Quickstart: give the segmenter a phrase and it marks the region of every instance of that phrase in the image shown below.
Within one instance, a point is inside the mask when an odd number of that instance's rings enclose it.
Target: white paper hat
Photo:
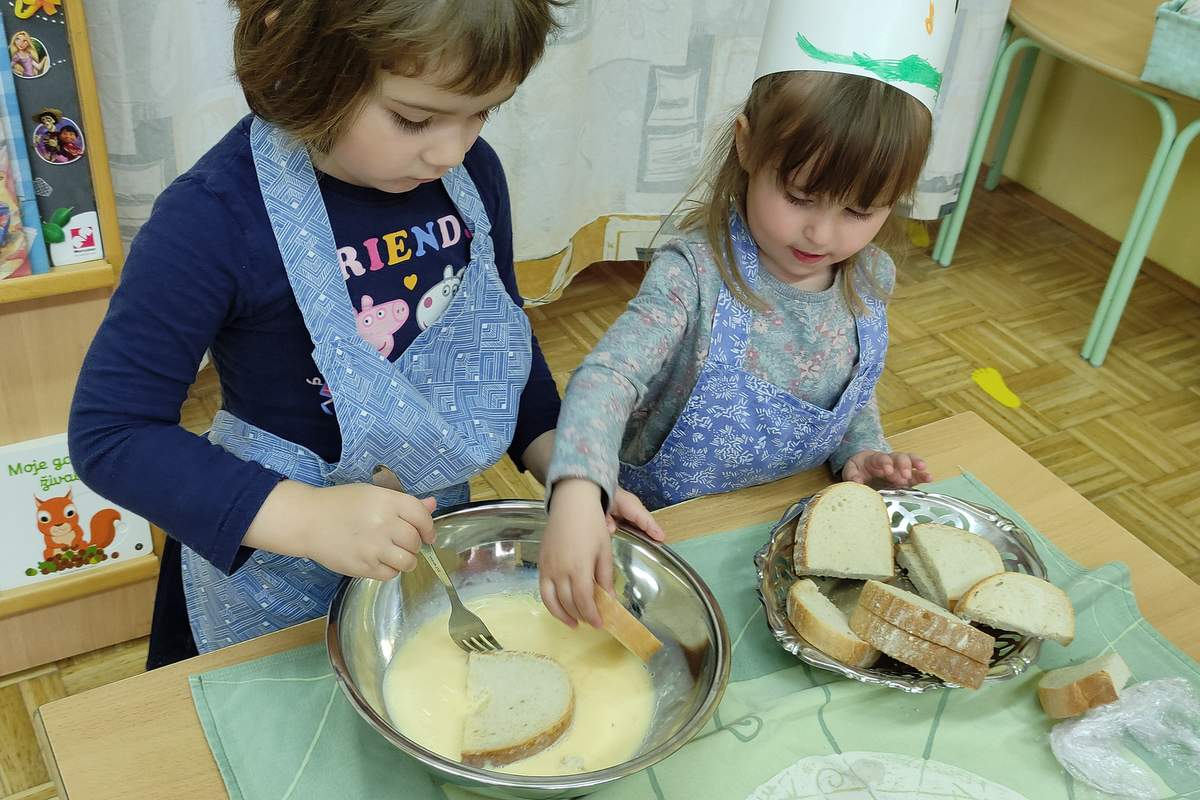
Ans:
[[[932,112],[940,86],[955,23],[956,0],[771,0],[754,79],[777,72],[808,70],[853,74],[877,79],[899,88],[920,100]]]

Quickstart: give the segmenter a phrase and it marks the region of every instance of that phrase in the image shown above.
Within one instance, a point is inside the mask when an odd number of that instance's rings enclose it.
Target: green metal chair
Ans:
[[[1082,350],[1081,356],[1097,367],[1103,363],[1183,158],[1192,141],[1200,134],[1200,118],[1178,132],[1175,114],[1166,99],[1127,84],[1116,82],[1125,89],[1143,98],[1156,109],[1161,125],[1160,139]],[[985,185],[989,191],[998,185],[1007,153],[1038,55],[1044,46],[1025,36],[1012,39],[1012,24],[1006,26],[992,79],[968,157],[958,202],[950,216],[943,221],[933,251],[933,259],[947,268],[952,260],[987,144],[1013,61],[1020,52],[1026,51],[1017,75]]]

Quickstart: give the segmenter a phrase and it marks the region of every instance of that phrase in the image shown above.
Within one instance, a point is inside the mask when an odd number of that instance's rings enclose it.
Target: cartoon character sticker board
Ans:
[[[153,551],[148,521],[102,498],[79,480],[71,464],[65,433],[56,436],[0,447],[0,590],[30,585],[148,555]]]

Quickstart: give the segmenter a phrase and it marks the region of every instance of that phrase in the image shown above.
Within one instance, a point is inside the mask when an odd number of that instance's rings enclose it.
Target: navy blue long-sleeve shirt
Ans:
[[[147,518],[223,570],[234,567],[243,535],[280,476],[253,462],[245,462],[180,427],[180,410],[206,350],[210,350],[220,379],[224,408],[239,418],[310,449],[329,462],[337,462],[341,448],[335,405],[311,356],[313,346],[290,287],[260,192],[250,149],[248,116],[160,195],[150,217],[133,241],[122,277],[80,373],[69,422],[70,453],[79,477],[95,491]],[[438,295],[456,285],[452,278],[469,262],[469,232],[439,181],[392,195],[321,176],[320,184],[338,249],[338,265],[350,294],[346,312],[360,320],[402,299],[411,311],[401,328],[368,338],[394,361],[429,321]],[[515,303],[522,304],[513,267],[510,206],[503,170],[492,148],[480,139],[463,160],[480,193],[490,219],[499,274]],[[530,442],[555,426],[559,407],[557,390],[535,338],[531,374],[523,394],[510,455],[517,461]]]

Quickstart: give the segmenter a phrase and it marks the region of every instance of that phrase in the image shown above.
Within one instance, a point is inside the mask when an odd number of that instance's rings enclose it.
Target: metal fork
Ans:
[[[453,641],[462,649],[468,652],[481,652],[498,651],[502,649],[501,645],[479,617],[464,606],[448,575],[445,571],[435,550],[429,545],[422,545],[421,552],[446,590],[451,603],[451,612],[449,620],[449,634]]]
[[[451,603],[451,614],[449,620],[449,634],[457,646],[468,652],[481,652],[498,651],[502,649],[498,641],[479,617],[464,606],[459,596],[433,547],[427,544],[422,544],[421,553],[446,590]],[[375,484],[404,492],[403,484],[391,469],[381,464],[375,467],[373,473]]]

